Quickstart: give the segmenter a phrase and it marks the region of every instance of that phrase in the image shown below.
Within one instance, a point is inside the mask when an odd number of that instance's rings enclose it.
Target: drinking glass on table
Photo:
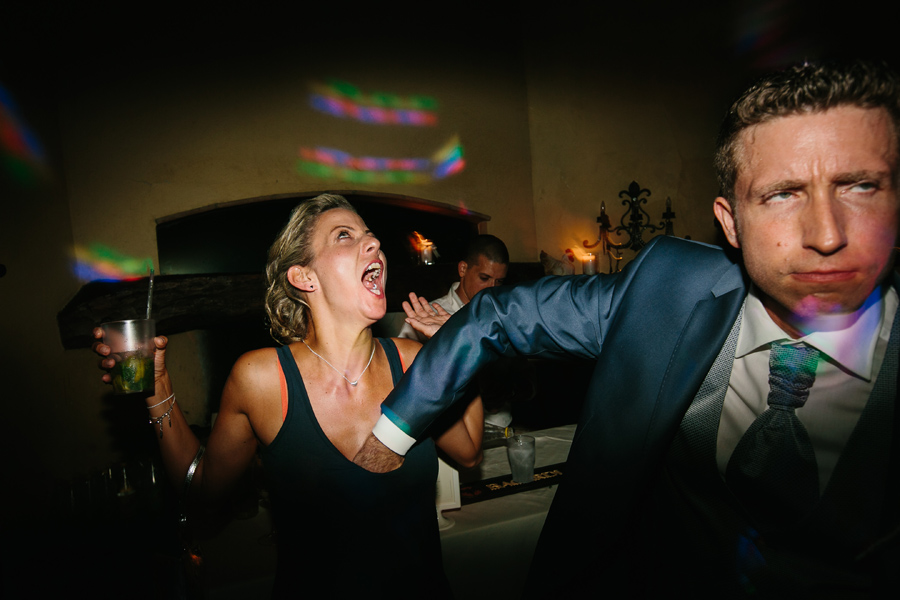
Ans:
[[[535,438],[531,436],[517,434],[507,439],[507,449],[508,457],[512,473],[512,481],[516,483],[530,482],[534,480],[535,448]]]

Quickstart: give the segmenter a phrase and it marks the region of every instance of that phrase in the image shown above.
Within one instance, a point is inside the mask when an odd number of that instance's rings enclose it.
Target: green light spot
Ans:
[[[360,94],[359,90],[354,86],[346,82],[338,81],[333,81],[331,86],[341,94],[351,98],[357,98]]]

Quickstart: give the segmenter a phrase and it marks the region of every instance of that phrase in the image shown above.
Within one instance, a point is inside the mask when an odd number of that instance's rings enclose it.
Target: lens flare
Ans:
[[[298,152],[299,158],[296,167],[298,173],[319,178],[336,178],[348,182],[366,184],[425,184],[461,172],[465,166],[465,162],[462,158],[463,150],[457,136],[454,136],[430,158],[397,158],[364,156],[358,157],[337,149],[324,147],[301,147]]]
[[[21,116],[11,94],[0,84],[0,163],[13,180],[24,186],[33,186],[46,176],[46,167],[44,151],[37,136],[30,130]]]
[[[439,124],[436,112],[438,104],[433,98],[422,96],[411,96],[405,97],[379,92],[366,94],[347,82],[333,81],[326,83],[310,83],[311,92],[309,98],[310,106],[317,111],[339,118],[346,118],[370,124],[383,125],[397,125],[421,127],[431,127]]]
[[[80,246],[75,246],[73,250],[74,258],[74,272],[79,281],[86,282],[98,280],[111,280],[116,281],[137,279],[146,275],[149,268],[153,268],[153,262],[150,257],[142,259],[127,256],[103,244],[95,243],[88,247]]]

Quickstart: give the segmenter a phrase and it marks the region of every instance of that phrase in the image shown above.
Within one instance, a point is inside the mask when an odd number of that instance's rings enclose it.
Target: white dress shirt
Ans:
[[[875,289],[860,309],[851,315],[821,318],[813,325],[817,330],[794,341],[773,321],[764,307],[753,285],[745,302],[734,363],[722,410],[717,438],[717,466],[723,477],[731,455],[747,428],[767,407],[770,344],[782,341],[796,343],[802,342],[819,350],[821,354],[814,383],[804,406],[795,411],[810,436],[819,469],[820,491],[824,491],[833,470],[869,398],[884,357],[898,302],[897,292],[892,287],[883,297],[881,288]]]

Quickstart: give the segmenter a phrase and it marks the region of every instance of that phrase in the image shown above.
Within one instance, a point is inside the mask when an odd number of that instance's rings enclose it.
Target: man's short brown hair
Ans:
[[[508,250],[504,242],[495,236],[488,234],[481,234],[469,241],[466,246],[463,259],[469,266],[477,265],[482,255],[488,260],[499,264],[508,265],[509,261],[509,255]]]
[[[721,195],[735,208],[735,185],[741,164],[740,149],[740,135],[745,129],[778,117],[800,114],[821,112],[835,107],[847,105],[865,108],[885,108],[891,117],[895,144],[900,142],[900,78],[885,62],[858,61],[806,63],[773,73],[761,79],[741,95],[732,105],[721,126],[716,146],[715,165]],[[896,153],[893,176],[897,176]]]

